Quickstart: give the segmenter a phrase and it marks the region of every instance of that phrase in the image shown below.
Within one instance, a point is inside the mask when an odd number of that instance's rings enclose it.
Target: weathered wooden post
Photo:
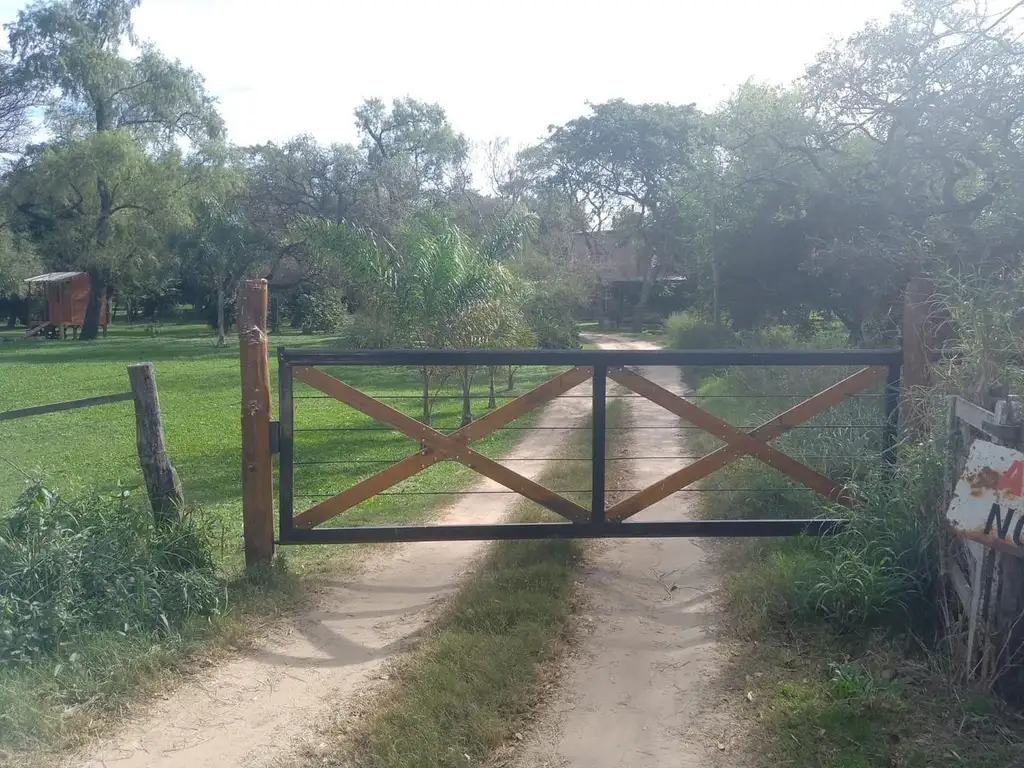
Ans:
[[[905,294],[902,333],[903,356],[902,377],[902,394],[900,400],[900,421],[909,440],[918,441],[926,437],[928,430],[926,410],[921,407],[920,396],[931,383],[930,367],[936,320],[934,316],[935,304],[935,288],[931,279],[918,277],[909,282]]]
[[[274,549],[272,468],[270,446],[270,386],[267,333],[268,285],[265,279],[245,281],[240,288],[238,327],[240,346],[242,397],[241,408],[243,477],[243,522],[245,561],[247,567],[270,563]]]
[[[128,374],[135,407],[138,455],[153,513],[157,521],[170,522],[178,517],[185,500],[181,483],[166,451],[162,420],[154,371],[151,363],[141,363],[128,366]]]

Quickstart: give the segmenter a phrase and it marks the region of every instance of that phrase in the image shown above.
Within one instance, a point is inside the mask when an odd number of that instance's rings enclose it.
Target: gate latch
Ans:
[[[273,455],[279,454],[280,450],[280,422],[271,420],[269,424],[269,432],[270,454]]]

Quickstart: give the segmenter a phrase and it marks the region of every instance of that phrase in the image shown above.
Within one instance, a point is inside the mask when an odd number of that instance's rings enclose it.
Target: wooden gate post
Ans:
[[[933,282],[929,278],[917,277],[909,282],[905,294],[902,333],[903,358],[902,375],[902,393],[900,399],[900,422],[904,428],[907,438],[915,442],[925,438],[928,433],[927,415],[919,400],[921,393],[931,384],[930,367],[936,320],[934,316],[935,303]]]
[[[269,563],[273,557],[274,545],[272,468],[270,446],[270,386],[267,333],[268,285],[266,279],[244,281],[240,289],[238,326],[240,345],[242,398],[241,407],[243,472],[242,476],[244,549],[246,566],[251,567]]]
[[[166,451],[158,393],[152,363],[141,363],[128,366],[128,374],[135,406],[138,456],[154,516],[158,522],[171,522],[177,518],[185,500],[181,483]]]

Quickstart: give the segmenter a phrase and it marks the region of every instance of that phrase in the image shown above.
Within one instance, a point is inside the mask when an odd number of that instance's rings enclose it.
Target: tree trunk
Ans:
[[[468,367],[464,367],[462,372],[463,406],[461,426],[466,426],[472,423],[471,394],[472,369]]]
[[[516,370],[514,366],[508,366],[508,373],[507,390],[510,391],[514,388],[514,380],[515,370]]]
[[[270,313],[271,311],[270,322],[271,332],[276,334],[279,330],[280,322],[280,304],[277,297],[271,297],[270,302]]]
[[[106,283],[99,269],[91,268],[87,270],[90,281],[90,292],[80,340],[92,340],[98,337],[101,306],[106,293]],[[96,229],[96,245],[101,253],[105,250],[108,244],[110,225],[113,208],[112,196],[105,180],[98,176],[96,183],[97,193],[99,200],[99,216]],[[104,130],[100,126],[108,119],[101,108],[97,106],[97,130]]]
[[[90,291],[81,333],[79,340],[95,340],[99,334],[99,326],[102,302],[105,291],[105,283],[101,271],[96,269],[87,270],[90,281]]]
[[[222,347],[225,343],[224,307],[224,290],[222,281],[218,279],[217,290],[217,345]]]
[[[495,366],[489,366],[489,390],[488,409],[492,410],[496,408],[495,388]]]
[[[646,309],[652,291],[656,276],[657,270],[657,257],[652,255],[648,266],[645,272],[640,295],[638,302],[634,310],[634,314],[632,324],[632,330],[638,333],[643,331],[643,326]]]
[[[429,386],[429,370],[428,366],[422,366],[422,423],[429,426],[431,423],[430,393]]]

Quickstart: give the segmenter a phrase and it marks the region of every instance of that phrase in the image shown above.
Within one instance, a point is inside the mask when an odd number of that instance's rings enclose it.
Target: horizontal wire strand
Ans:
[[[293,466],[330,465],[351,465],[368,464],[375,465],[396,463],[420,454],[415,453],[393,459],[365,459],[293,461]],[[491,459],[500,463],[509,462],[532,462],[536,461],[551,462],[555,461],[570,462],[592,462],[590,457],[576,457],[514,457],[496,458]],[[705,458],[708,454],[697,456],[636,456],[606,457],[605,461],[639,461],[662,460],[697,460]],[[801,460],[838,460],[870,458],[876,453],[881,453],[881,449],[859,455],[810,455],[786,454],[791,458]],[[736,459],[755,459],[755,456],[745,455]],[[455,460],[442,458],[440,462],[450,462]]]
[[[384,426],[374,426],[358,427],[340,427],[296,428],[293,433],[330,432],[367,431],[383,431],[401,433],[398,429]],[[885,429],[886,425],[876,425],[842,424],[840,425],[802,425],[789,427],[789,430],[815,430],[860,429],[866,430]],[[493,431],[534,431],[551,430],[574,431],[591,431],[591,427],[569,426],[505,426]],[[708,431],[700,427],[689,425],[648,425],[646,426],[606,427],[606,431],[669,429]],[[750,431],[758,428],[762,425],[750,426],[734,426],[734,428],[743,431]]]
[[[374,496],[409,496],[432,495],[481,495],[504,494],[519,494],[519,491],[505,490],[454,491],[384,491]],[[742,492],[788,492],[792,491],[807,492],[814,489],[802,487],[775,487],[770,488],[683,488],[672,493]],[[335,493],[294,494],[294,498],[328,498],[338,495],[348,489],[344,489]],[[592,494],[592,489],[569,490],[548,489],[553,493],[569,495],[574,494]],[[614,494],[637,493],[645,489],[605,489],[606,494]]]

